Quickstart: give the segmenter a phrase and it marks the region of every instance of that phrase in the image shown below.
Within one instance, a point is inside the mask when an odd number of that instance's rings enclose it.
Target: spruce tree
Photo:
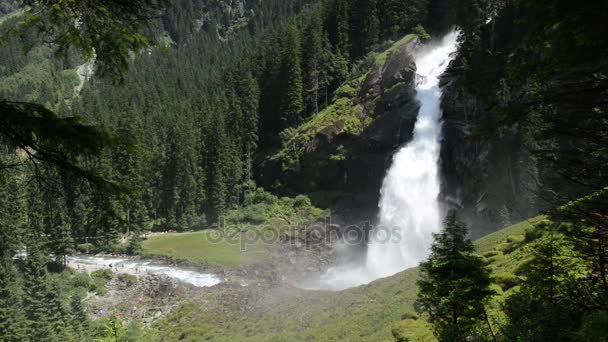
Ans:
[[[212,222],[217,222],[220,217],[223,213],[227,203],[228,191],[226,172],[228,165],[227,159],[229,156],[229,142],[224,127],[224,120],[221,114],[215,114],[211,125],[213,127],[208,136],[206,156],[207,166],[208,171],[207,184],[209,204],[208,209],[208,219]]]
[[[298,123],[302,112],[304,108],[302,70],[301,61],[302,57],[300,32],[295,24],[288,25],[283,41],[282,48],[282,60],[281,77],[284,81],[284,96],[282,97],[281,114],[282,128],[291,127]]]
[[[80,296],[76,295],[72,295],[70,302],[70,308],[71,318],[69,324],[73,331],[75,340],[79,341],[88,340],[90,327],[88,318]]]
[[[527,277],[521,285],[519,290],[508,297],[504,305],[504,311],[508,319],[503,329],[506,340],[518,341],[559,341],[577,328],[584,311],[584,307],[592,303],[584,296],[574,299],[569,298],[574,292],[578,295],[591,292],[587,286],[589,282],[575,280],[569,275],[577,266],[563,247],[567,245],[566,241],[556,233],[552,232],[555,228],[552,224],[548,225],[544,222],[534,228],[547,230],[547,234],[534,243],[530,249],[532,258],[521,265],[519,273]]]
[[[313,12],[304,29],[302,42],[303,60],[305,79],[304,78],[305,99],[306,109],[308,113],[319,113],[319,103],[321,84],[321,71],[323,59],[323,34],[321,18],[319,12]]]
[[[432,253],[428,260],[421,264],[421,278],[418,283],[419,289],[419,302],[421,307],[430,317],[436,337],[441,341],[464,341],[466,337],[474,335],[474,329],[482,320],[485,316],[484,303],[493,292],[489,288],[490,282],[489,271],[480,257],[474,254],[474,246],[470,240],[466,238],[468,231],[466,225],[459,221],[455,209],[447,214],[442,232],[434,235],[434,242],[431,249]]]
[[[338,52],[345,60],[350,61],[350,52],[351,48],[350,33],[350,8],[348,0],[335,0],[335,7],[334,18],[329,18],[335,20],[335,44]]]
[[[0,256],[0,334],[2,341],[11,342],[16,342],[26,340],[25,321],[19,288],[17,271],[13,264],[12,258],[8,258],[4,256]]]
[[[48,301],[47,297],[51,291],[46,267],[48,261],[40,247],[40,242],[28,248],[28,254],[24,262],[23,276],[24,308],[28,333],[33,341],[53,341],[57,340],[54,324],[56,321],[56,314]]]

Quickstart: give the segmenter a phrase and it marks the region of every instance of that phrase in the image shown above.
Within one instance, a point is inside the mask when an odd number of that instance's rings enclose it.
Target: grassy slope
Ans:
[[[418,340],[428,340],[428,330],[409,326],[400,320],[403,314],[412,311],[417,291],[418,268],[413,268],[388,278],[378,280],[370,284],[340,292],[310,291],[295,289],[280,289],[273,292],[257,290],[252,286],[237,301],[240,305],[236,310],[223,308],[225,301],[217,297],[218,307],[187,304],[171,314],[168,318],[156,324],[153,334],[149,335],[149,340],[172,340],[180,338],[192,341],[207,339],[217,341],[241,340],[256,341],[289,341],[300,340],[323,341],[393,341],[391,329],[396,325]],[[494,286],[497,293],[490,306],[491,319],[495,322],[501,321],[497,308],[507,294],[516,289],[518,278],[515,274],[517,267],[529,257],[529,247],[524,240],[525,231],[544,218],[540,217],[508,227],[485,237],[475,242],[480,254],[485,255],[499,284]]]
[[[153,237],[143,242],[143,255],[155,255],[166,256],[178,260],[186,260],[197,263],[225,266],[238,266],[266,262],[270,261],[270,246],[259,243],[245,243],[242,245],[240,240],[229,241],[222,239],[218,242],[213,241],[215,232],[210,231],[204,231],[200,232],[175,234],[166,234]]]

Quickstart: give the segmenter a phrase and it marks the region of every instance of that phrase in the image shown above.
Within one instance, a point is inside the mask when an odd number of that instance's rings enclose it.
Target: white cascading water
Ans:
[[[412,140],[404,146],[394,155],[392,164],[383,181],[379,206],[379,224],[371,233],[365,265],[356,268],[343,266],[330,269],[321,279],[321,288],[343,289],[368,283],[379,278],[389,276],[414,266],[427,257],[432,240],[432,233],[440,231],[440,215],[438,201],[440,189],[438,167],[442,127],[440,101],[442,93],[439,84],[439,78],[446,69],[457,47],[457,32],[451,32],[443,38],[439,44],[423,47],[415,56],[418,76],[417,85],[417,98],[421,105],[415,125]]]

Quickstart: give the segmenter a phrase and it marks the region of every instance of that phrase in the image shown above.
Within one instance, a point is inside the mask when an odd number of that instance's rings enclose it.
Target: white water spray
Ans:
[[[438,201],[440,189],[438,170],[442,124],[440,103],[442,93],[439,84],[439,77],[446,69],[457,46],[457,32],[452,32],[445,36],[439,44],[422,48],[415,56],[418,76],[417,99],[421,104],[414,130],[413,139],[403,147],[394,155],[392,164],[383,181],[379,206],[379,224],[371,233],[366,263],[357,268],[337,267],[329,270],[321,279],[322,288],[342,289],[368,283],[379,278],[389,276],[416,265],[427,257],[432,240],[432,233],[440,231],[440,215]]]

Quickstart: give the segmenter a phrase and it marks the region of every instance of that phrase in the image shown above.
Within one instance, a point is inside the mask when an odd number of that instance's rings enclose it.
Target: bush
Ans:
[[[89,243],[83,243],[85,244],[80,244],[76,245],[76,249],[79,253],[90,254],[95,250],[95,248],[93,244]]]
[[[497,251],[489,251],[485,253],[484,252],[483,257],[488,258],[494,257],[495,256],[499,254],[499,252]]]
[[[114,275],[111,269],[101,269],[91,273],[91,277],[93,278],[97,278],[102,279],[107,281],[112,280]]]
[[[519,243],[523,242],[525,238],[520,235],[511,235],[507,237],[507,242],[510,243]]]
[[[73,287],[79,287],[86,288],[86,289],[90,288],[92,281],[91,277],[86,273],[78,273],[71,279],[71,283]]]
[[[495,292],[496,295],[502,295],[504,292],[501,286],[497,284],[491,284],[489,287],[490,290],[494,292]]]
[[[521,283],[522,279],[519,277],[513,274],[506,272],[502,272],[500,273],[496,273],[491,276],[492,280],[497,284],[505,291],[506,291],[516,286]]]
[[[525,232],[524,237],[524,241],[528,243],[531,242],[532,242],[540,238],[543,234],[543,232],[539,229],[534,228],[530,229],[527,229]]]
[[[422,41],[429,40],[431,37],[426,31],[422,25],[417,25],[413,30],[414,32]]]
[[[278,198],[270,193],[265,191],[262,187],[255,190],[255,191],[245,194],[243,205],[246,206],[250,206],[256,204],[262,203],[269,204],[274,204],[278,202]]]
[[[138,280],[137,276],[131,274],[125,273],[123,273],[118,275],[118,280],[122,283],[129,287],[136,283]]]
[[[602,312],[597,313],[589,314],[583,318],[582,326],[576,334],[575,341],[596,342],[608,341],[608,313]]]
[[[94,292],[98,295],[102,296],[106,294],[108,291],[105,285],[106,285],[106,281],[102,278],[96,277],[94,277],[92,282],[89,287],[89,291]]]

